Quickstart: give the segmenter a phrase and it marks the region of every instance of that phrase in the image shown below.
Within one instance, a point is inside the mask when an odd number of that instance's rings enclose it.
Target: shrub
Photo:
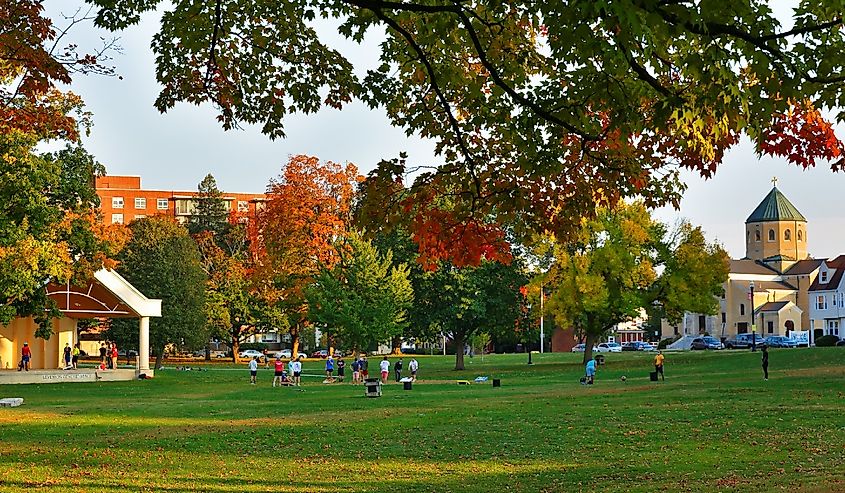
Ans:
[[[825,335],[815,339],[815,345],[818,347],[826,347],[835,346],[839,340],[838,336],[832,335]]]
[[[658,343],[657,349],[662,350],[666,348],[669,345],[673,343],[679,339],[676,337],[669,337],[671,338],[666,338],[662,340]]]

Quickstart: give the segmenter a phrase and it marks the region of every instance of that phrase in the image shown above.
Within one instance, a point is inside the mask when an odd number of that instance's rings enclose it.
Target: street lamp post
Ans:
[[[540,325],[540,353],[543,354],[544,352],[544,287],[541,283],[541,291],[540,306],[541,310]]]
[[[752,280],[749,284],[750,290],[751,312],[751,320],[752,340],[751,351],[754,352],[756,351],[756,323],[754,300],[754,281]]]

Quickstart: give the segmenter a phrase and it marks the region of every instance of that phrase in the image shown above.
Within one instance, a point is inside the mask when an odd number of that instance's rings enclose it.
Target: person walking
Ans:
[[[360,360],[357,358],[353,360],[351,365],[352,369],[352,383],[355,384],[359,383],[360,379]]]
[[[412,359],[409,363],[409,370],[411,374],[412,382],[416,382],[419,365],[416,359],[412,357]]]
[[[255,385],[256,381],[258,366],[258,362],[257,357],[254,357],[249,361],[250,380],[251,385]]]
[[[284,364],[279,356],[277,356],[274,363],[274,377],[272,385],[273,387],[277,387],[277,382],[281,388],[284,374]]]
[[[654,359],[655,372],[661,377],[662,381],[665,381],[664,368],[664,363],[665,357],[663,356],[661,351],[658,351]]]
[[[32,354],[31,349],[28,345],[28,342],[24,342],[24,344],[21,350],[21,363],[19,366],[18,371],[24,370],[29,371],[31,366]]]
[[[360,380],[362,383],[369,377],[368,368],[368,361],[366,356],[362,356],[359,363],[360,373]]]
[[[65,348],[64,346],[63,353],[64,369],[68,369],[72,367],[71,363],[72,357],[72,349],[69,343],[66,343]]]
[[[78,369],[78,363],[81,352],[80,348],[80,344],[78,341],[74,346],[72,350],[72,363],[73,369]]]
[[[768,372],[769,358],[769,354],[766,346],[762,346],[762,367],[764,375],[764,380],[768,382]]]
[[[262,351],[262,356],[264,361],[264,365],[265,369],[269,369],[269,363],[270,359],[268,354],[268,350],[264,347]]]
[[[394,373],[396,383],[400,382],[401,378],[401,374],[403,367],[403,365],[402,358],[399,358],[397,362],[394,365]]]
[[[384,356],[383,360],[380,363],[380,367],[381,377],[382,383],[386,383],[387,379],[388,379],[390,367],[390,363],[387,356]]]
[[[301,386],[301,377],[302,365],[299,358],[297,357],[292,366],[293,380],[295,386]]]
[[[342,383],[344,381],[345,373],[345,362],[342,357],[339,357],[337,361],[338,381]]]
[[[328,354],[325,364],[326,379],[330,382],[334,381],[333,375],[334,371],[335,362],[332,356]]]
[[[111,361],[112,369],[117,369],[118,367],[118,350],[116,344],[117,343],[112,343],[111,348]]]
[[[590,385],[594,384],[594,380],[596,371],[596,360],[591,358],[587,363],[585,368],[586,384]]]

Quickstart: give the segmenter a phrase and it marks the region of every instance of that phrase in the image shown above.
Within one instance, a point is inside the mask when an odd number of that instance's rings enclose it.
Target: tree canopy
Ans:
[[[508,250],[495,226],[485,222],[491,214],[518,233],[551,231],[561,238],[576,231],[581,218],[595,216],[595,205],[612,206],[627,197],[639,197],[650,206],[677,204],[684,188],[678,172],[686,167],[708,177],[716,171],[728,150],[746,136],[761,154],[781,156],[805,168],[822,159],[841,169],[843,146],[819,111],[833,109],[836,120],[844,119],[845,45],[841,1],[792,2],[792,25],[783,26],[766,3],[757,0],[715,1],[599,0],[538,2],[343,0],[218,0],[197,3],[154,0],[88,0],[99,7],[97,24],[115,30],[138,23],[144,12],[163,10],[161,26],[152,43],[161,90],[155,106],[164,112],[179,102],[214,103],[224,128],[235,128],[239,122],[256,123],[271,137],[284,136],[284,124],[290,113],[313,113],[323,106],[339,107],[355,98],[384,111],[393,124],[435,142],[444,164],[417,176],[410,194],[398,194],[395,185],[409,171],[401,159],[384,161],[368,178],[384,193],[369,196],[383,207],[375,221],[407,219],[424,255],[473,265]],[[313,26],[317,17],[335,19],[343,36],[359,42],[369,32],[387,34],[380,46],[379,64],[364,75]],[[451,196],[455,205],[444,211],[437,198]]]

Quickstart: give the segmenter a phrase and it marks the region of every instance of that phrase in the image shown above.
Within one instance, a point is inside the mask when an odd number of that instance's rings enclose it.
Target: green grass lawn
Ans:
[[[770,381],[763,381],[757,352],[667,353],[665,384],[648,382],[649,354],[610,354],[593,387],[579,385],[580,354],[535,354],[533,366],[527,366],[525,354],[467,358],[467,372],[451,372],[455,357],[420,357],[420,382],[409,392],[396,383],[385,386],[383,398],[364,398],[363,388],[346,384],[322,385],[317,378],[306,378],[303,389],[271,388],[272,370],[260,370],[257,385],[249,386],[247,369],[216,365],[206,372],[159,371],[154,380],[116,383],[0,386],[0,397],[25,397],[24,407],[0,409],[0,491],[153,491],[408,492],[731,491],[845,492],[845,351],[842,347],[771,351]],[[449,382],[479,375],[502,378],[502,388],[485,385],[460,386]],[[323,363],[309,361],[304,364],[307,373],[318,373]]]

